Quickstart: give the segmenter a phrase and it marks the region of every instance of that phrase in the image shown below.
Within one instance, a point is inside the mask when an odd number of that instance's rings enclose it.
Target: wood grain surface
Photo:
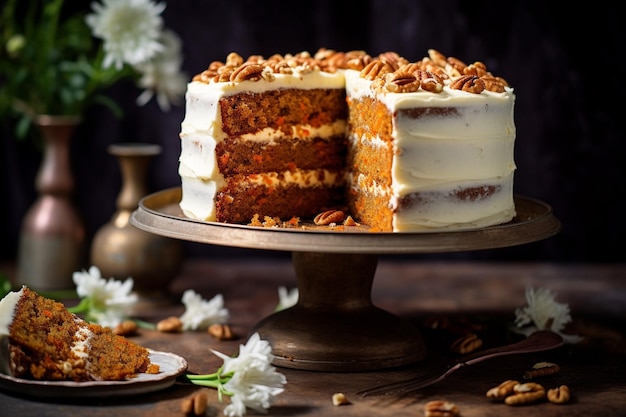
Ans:
[[[626,265],[587,265],[480,263],[422,263],[382,258],[379,262],[371,298],[376,305],[411,321],[421,329],[429,351],[427,358],[419,363],[397,369],[352,373],[307,371],[279,368],[288,381],[284,391],[268,411],[268,416],[316,415],[367,416],[422,416],[425,402],[433,400],[454,401],[464,417],[538,415],[547,416],[626,416]],[[138,307],[137,316],[151,322],[184,312],[179,298],[185,289],[192,288],[208,298],[221,292],[231,315],[230,324],[239,338],[231,341],[218,341],[203,331],[172,334],[143,330],[132,339],[152,349],[172,352],[182,356],[189,362],[189,373],[206,373],[215,371],[222,362],[209,349],[233,355],[257,322],[272,313],[278,302],[277,286],[295,287],[295,279],[291,262],[276,260],[266,262],[258,260],[247,262],[189,260],[168,290],[169,302],[145,300]],[[514,310],[525,305],[524,291],[527,286],[550,288],[557,296],[557,301],[569,304],[573,319],[569,332],[584,336],[584,341],[548,352],[497,358],[462,369],[442,382],[407,396],[360,397],[357,392],[370,386],[433,372],[437,364],[457,358],[448,348],[460,329],[470,329],[480,335],[486,348],[509,342],[515,337],[507,328],[514,321]],[[60,401],[42,400],[0,391],[0,415],[5,416],[145,416],[182,416],[181,402],[200,388],[181,378],[171,387],[163,391],[130,397],[89,400],[79,398]],[[561,367],[558,374],[536,380],[547,388],[565,384],[571,388],[572,399],[567,405],[557,405],[546,402],[515,407],[489,401],[485,396],[486,390],[508,379],[522,379],[524,372],[540,361],[555,362]],[[214,390],[209,390],[210,403],[206,415],[221,415],[226,402],[220,403]],[[332,402],[332,394],[344,392],[351,404],[336,406]]]

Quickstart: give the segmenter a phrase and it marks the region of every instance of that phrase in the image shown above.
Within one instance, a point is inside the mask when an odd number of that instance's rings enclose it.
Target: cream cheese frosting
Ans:
[[[478,94],[452,89],[449,80],[445,81],[442,91],[435,93],[422,90],[411,93],[376,92],[372,87],[372,81],[360,77],[359,71],[345,71],[347,96],[355,101],[369,96],[384,103],[393,119],[393,136],[394,144],[391,190],[370,186],[367,192],[388,195],[390,203],[396,211],[393,222],[394,232],[436,229],[476,228],[510,221],[515,214],[514,203],[512,196],[513,174],[516,168],[514,160],[514,145],[516,134],[514,119],[514,107],[515,97],[511,88],[506,87],[504,92],[484,91]],[[496,191],[491,198],[460,201],[453,196],[459,189],[492,186]],[[399,201],[417,192],[424,204],[399,209]],[[352,136],[351,142],[369,146],[379,146],[380,137],[365,138]],[[365,187],[357,178],[354,187]],[[425,109],[417,116],[415,109]],[[441,114],[431,109],[444,109]]]
[[[0,301],[0,335],[7,335],[8,337],[10,331],[9,327],[13,320],[15,308],[19,300],[23,293],[23,289],[18,290],[10,292],[3,297]]]

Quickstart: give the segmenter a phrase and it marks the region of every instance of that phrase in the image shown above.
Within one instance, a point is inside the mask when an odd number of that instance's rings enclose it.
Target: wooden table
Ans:
[[[537,415],[548,416],[611,416],[626,415],[626,265],[562,265],[541,263],[517,264],[416,262],[407,257],[402,259],[383,258],[379,260],[372,296],[375,305],[413,322],[422,329],[429,352],[428,358],[418,364],[385,371],[349,373],[318,372],[279,368],[289,382],[267,415],[416,416],[423,415],[423,405],[430,400],[440,399],[455,402],[464,417]],[[230,325],[241,338],[233,341],[218,341],[205,332],[170,334],[144,330],[132,339],[147,347],[182,355],[189,362],[189,372],[206,373],[215,371],[223,362],[209,351],[214,349],[227,354],[236,354],[239,345],[257,322],[272,313],[278,302],[277,286],[295,287],[295,280],[292,263],[285,259],[262,260],[252,258],[227,260],[187,260],[179,277],[169,287],[173,302],[156,305],[147,302],[139,305],[137,313],[142,319],[155,322],[170,315],[181,315],[184,309],[179,298],[185,289],[192,288],[208,298],[221,292],[231,315]],[[549,352],[498,358],[463,369],[442,382],[406,397],[360,397],[355,393],[369,386],[429,372],[437,360],[455,357],[446,350],[452,333],[433,328],[431,323],[451,322],[473,327],[484,335],[485,347],[507,341],[506,325],[513,323],[515,309],[525,305],[524,291],[527,286],[550,288],[560,302],[569,304],[573,319],[572,331],[585,337],[585,341]],[[89,400],[79,398],[60,401],[41,400],[0,392],[0,415],[25,417],[66,416],[182,416],[180,405],[183,399],[200,388],[181,379],[164,391],[130,397]],[[524,410],[486,400],[485,392],[506,379],[522,379],[523,372],[539,361],[556,362],[562,369],[557,375],[538,380],[547,387],[565,384],[570,387],[573,397],[571,404],[557,405],[546,402],[524,406]],[[225,403],[218,403],[215,391],[211,390],[208,415],[221,415]],[[343,392],[352,404],[338,407],[331,403],[332,394]]]

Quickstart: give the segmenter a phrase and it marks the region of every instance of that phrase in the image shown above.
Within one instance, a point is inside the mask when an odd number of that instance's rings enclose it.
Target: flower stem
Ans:
[[[89,297],[85,297],[75,306],[66,308],[70,311],[70,312],[75,314],[84,313],[89,311],[91,307],[91,301]]]

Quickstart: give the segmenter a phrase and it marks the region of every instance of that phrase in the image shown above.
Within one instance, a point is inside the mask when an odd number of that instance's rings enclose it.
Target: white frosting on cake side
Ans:
[[[433,93],[421,90],[413,93],[375,93],[370,87],[371,81],[360,77],[358,72],[349,70],[345,72],[347,96],[354,100],[371,97],[385,104],[393,118],[394,153],[391,190],[375,185],[366,185],[359,179],[355,185],[377,195],[386,194],[395,212],[393,226],[395,232],[435,229],[456,229],[482,227],[509,221],[515,216],[513,189],[515,125],[513,115],[515,96],[508,86],[502,94],[488,91],[477,94],[451,89],[447,80],[441,92]],[[495,191],[490,197],[458,200],[454,194],[468,188],[480,188],[492,186]],[[374,147],[380,146],[380,138],[350,137],[351,142]],[[422,203],[401,206],[402,199],[418,192]]]
[[[21,290],[15,291],[10,292],[3,297],[0,301],[0,335],[9,335],[10,330],[9,328],[13,320],[14,315],[16,306],[23,293],[23,287]]]

